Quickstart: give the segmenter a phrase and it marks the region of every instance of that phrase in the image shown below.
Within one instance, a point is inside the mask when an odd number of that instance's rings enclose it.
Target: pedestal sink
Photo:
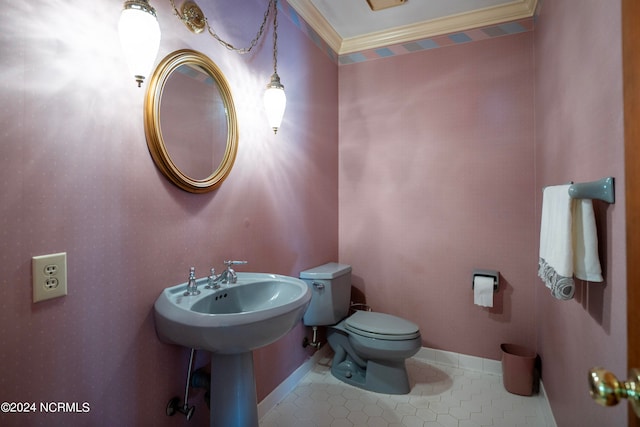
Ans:
[[[274,342],[286,334],[299,323],[310,301],[311,293],[306,283],[296,278],[263,273],[241,273],[237,274],[237,284],[222,285],[219,289],[205,289],[206,278],[198,280],[199,295],[185,296],[186,283],[167,288],[161,293],[154,305],[156,329],[160,341],[211,352],[211,414],[210,427],[258,427],[256,392],[252,351]]]

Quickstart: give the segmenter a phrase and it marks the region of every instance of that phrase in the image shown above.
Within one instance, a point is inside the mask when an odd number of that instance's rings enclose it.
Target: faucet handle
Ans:
[[[215,273],[215,268],[211,268],[210,270],[210,274],[208,277],[207,284],[204,289],[216,289],[220,287],[219,283],[217,281],[218,278]]]
[[[224,264],[228,267],[230,267],[232,265],[237,265],[246,264],[249,262],[245,260],[244,261],[232,260],[227,260],[229,261],[224,261]]]
[[[185,293],[184,291],[184,296],[192,296],[200,294],[200,292],[197,288],[197,284],[195,274],[195,267],[191,267],[189,275],[188,283]]]

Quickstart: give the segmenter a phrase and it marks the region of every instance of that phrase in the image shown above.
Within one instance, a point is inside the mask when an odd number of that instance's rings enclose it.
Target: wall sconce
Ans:
[[[145,78],[150,72],[158,52],[161,35],[159,26],[154,8],[150,6],[147,0],[129,0],[124,2],[124,6],[118,24],[118,29],[123,52],[131,73],[134,77],[140,87]]]
[[[286,106],[286,98],[283,86],[277,73],[277,0],[270,0],[261,25],[256,35],[251,42],[249,47],[245,48],[238,48],[220,38],[215,31],[211,28],[205,15],[196,3],[191,0],[186,1],[182,6],[179,12],[173,0],[169,0],[172,6],[175,14],[184,24],[189,30],[197,34],[203,32],[206,27],[211,36],[227,49],[242,54],[249,53],[256,45],[263,33],[271,10],[273,7],[274,15],[273,54],[273,65],[274,71],[268,84],[265,92],[263,98],[268,121],[275,134],[280,127]]]

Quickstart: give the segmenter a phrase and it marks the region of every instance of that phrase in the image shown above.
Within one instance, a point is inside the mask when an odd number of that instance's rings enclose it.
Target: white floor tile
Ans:
[[[518,396],[507,392],[502,385],[501,376],[490,373],[478,372],[479,366],[475,359],[459,359],[464,368],[458,365],[458,361],[447,352],[438,352],[438,356],[443,364],[417,357],[407,360],[407,366],[412,390],[408,395],[387,395],[370,392],[342,383],[330,374],[330,361],[324,360],[313,368],[290,394],[260,420],[260,427],[443,427],[513,426],[520,425],[540,427],[545,425],[540,408],[541,400],[537,396],[529,397]]]

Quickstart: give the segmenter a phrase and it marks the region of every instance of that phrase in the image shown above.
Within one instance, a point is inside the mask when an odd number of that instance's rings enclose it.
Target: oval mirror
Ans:
[[[213,61],[200,52],[188,49],[172,52],[160,62],[150,79],[145,102],[144,119],[147,145],[156,165],[165,176],[183,190],[195,193],[211,192],[220,185],[230,172],[236,157],[238,138],[237,118],[229,86],[223,74]]]

